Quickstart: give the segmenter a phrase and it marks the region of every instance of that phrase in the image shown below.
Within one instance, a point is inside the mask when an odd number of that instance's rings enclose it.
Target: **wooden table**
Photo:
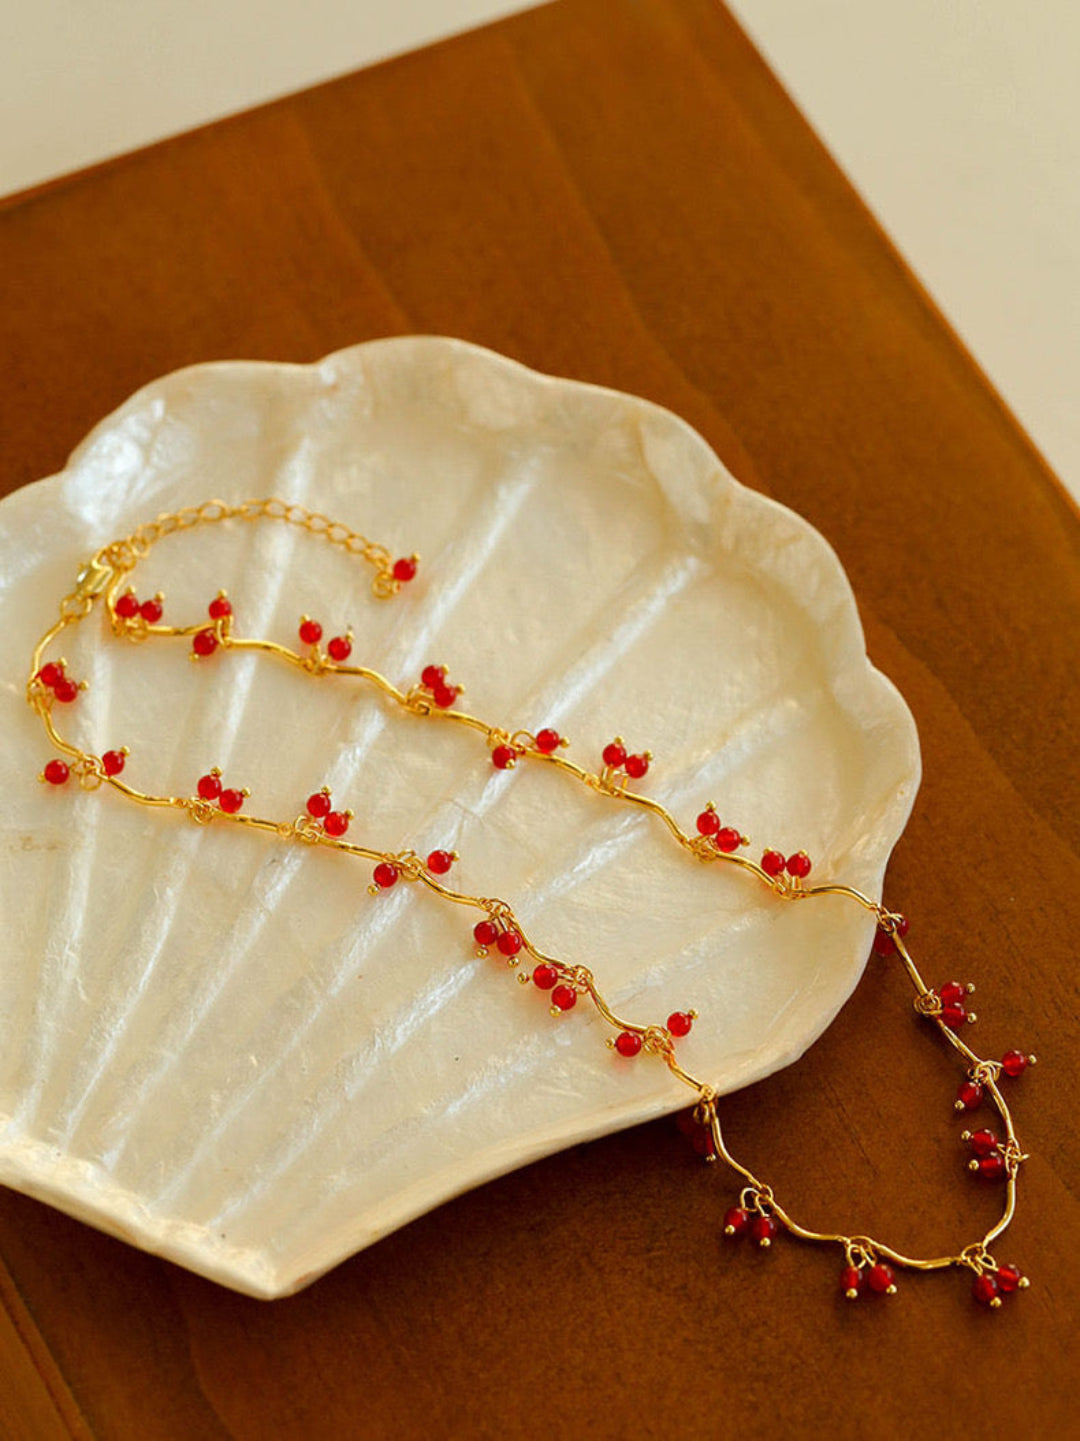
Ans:
[[[907,696],[922,733],[925,785],[890,870],[888,898],[909,913],[929,978],[978,981],[980,1046],[1034,1048],[1044,1063],[1012,1093],[1027,1146],[1019,1216],[1000,1257],[1020,1260],[1035,1284],[996,1315],[973,1305],[964,1276],[906,1278],[895,1300],[851,1306],[836,1298],[837,1257],[784,1240],[766,1254],[723,1242],[718,1221],[734,1190],[730,1176],[701,1165],[667,1121],[568,1152],[468,1194],[354,1258],[295,1299],[266,1304],[242,1298],[7,1191],[0,1198],[0,1431],[6,1437],[264,1438],[462,1436],[1075,1435],[1078,1210],[1074,1104],[1078,839],[1076,621],[1080,608],[1077,515],[1067,497],[728,15],[709,0],[564,0],[13,199],[0,209],[0,443],[6,488],[55,471],[88,428],[141,384],[180,365],[230,356],[305,361],[368,336],[439,331],[490,345],[537,368],[638,392],[685,415],[742,480],[799,510],[836,546],[857,593],[871,655]],[[725,1103],[728,1139],[803,1216],[919,1248],[962,1243],[988,1223],[998,1200],[965,1175],[952,1106],[957,1066],[911,1011],[906,980],[876,961],[839,1020],[801,1063]]]

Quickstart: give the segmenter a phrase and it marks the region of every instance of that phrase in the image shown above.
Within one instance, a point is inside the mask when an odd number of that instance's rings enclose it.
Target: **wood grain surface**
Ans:
[[[642,1127],[534,1165],[445,1206],[344,1264],[295,1299],[253,1302],[123,1245],[14,1192],[0,1192],[0,1432],[6,1438],[622,1437],[1076,1435],[1078,1227],[1075,1104],[1077,962],[1079,526],[1075,509],[729,16],[709,0],[565,0],[139,153],[0,206],[0,473],[6,490],[57,470],[86,431],[138,386],[185,363],[235,357],[306,361],[367,337],[437,331],[489,345],[539,369],[634,391],[672,408],[698,427],[740,479],[796,508],[834,544],[855,588],[872,658],[897,683],[917,717],[925,760],[924,788],[890,868],[886,898],[913,917],[911,943],[931,981],[977,981],[980,1050],[1035,1049],[1042,1063],[1011,1092],[1027,1149],[1018,1218],[999,1257],[1021,1263],[1034,1285],[996,1315],[974,1306],[965,1276],[903,1277],[896,1299],[850,1306],[837,1297],[838,1256],[782,1239],[767,1255],[720,1237],[733,1178],[699,1163],[670,1122]],[[875,1233],[925,1254],[981,1235],[999,1200],[966,1175],[953,1112],[957,1065],[912,1013],[906,980],[877,960],[839,1019],[798,1065],[724,1104],[728,1140],[806,1222]]]

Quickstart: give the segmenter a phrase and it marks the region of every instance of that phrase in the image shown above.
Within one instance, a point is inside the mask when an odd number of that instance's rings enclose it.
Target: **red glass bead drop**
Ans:
[[[321,638],[323,633],[321,624],[316,621],[304,618],[299,625],[299,638],[304,644],[311,645],[317,644]]]
[[[614,1047],[619,1054],[626,1058],[632,1058],[640,1053],[642,1045],[641,1036],[635,1032],[623,1031],[615,1039]]]
[[[232,607],[230,602],[224,594],[219,594],[208,604],[208,613],[211,619],[216,620],[222,619],[232,614]]]
[[[321,819],[327,816],[330,812],[332,804],[330,793],[326,790],[321,790],[309,796],[306,803],[306,809],[313,818]]]
[[[125,620],[134,618],[139,612],[139,603],[134,591],[128,590],[117,599],[115,606],[115,613]]]
[[[943,1005],[952,1005],[962,1003],[967,993],[964,985],[956,981],[951,981],[939,988],[938,993]]]
[[[43,773],[46,781],[50,784],[59,786],[69,780],[70,768],[64,761],[54,758],[45,765]]]
[[[398,878],[398,872],[395,866],[387,862],[381,862],[374,867],[373,878],[377,887],[383,890],[394,885]]]
[[[978,1157],[984,1157],[995,1151],[998,1145],[998,1140],[995,1134],[988,1129],[981,1129],[971,1134],[969,1138],[969,1143],[974,1154]]]
[[[612,742],[603,748],[602,756],[605,766],[616,768],[622,767],[627,759],[627,754],[624,746],[617,742]]]
[[[1020,1288],[1025,1279],[1023,1274],[1017,1266],[1011,1264],[999,1266],[996,1278],[999,1290],[1002,1294],[1011,1294]]]
[[[155,597],[143,602],[139,608],[139,612],[143,620],[150,624],[156,624],[161,620],[163,612],[162,603]]]
[[[557,1009],[564,1012],[573,1008],[577,1002],[577,993],[572,987],[565,985],[558,985],[552,990],[551,997],[552,1005]]]
[[[992,1153],[979,1160],[977,1169],[980,1178],[990,1181],[996,1181],[1004,1179],[1007,1174],[1007,1164],[1004,1156],[999,1153]]]
[[[779,1233],[779,1224],[774,1216],[759,1214],[754,1217],[751,1223],[750,1232],[753,1238],[763,1247],[768,1247]]]
[[[219,775],[212,772],[201,777],[196,785],[199,797],[205,800],[214,800],[220,797],[223,789]]]
[[[459,688],[453,685],[439,685],[433,689],[433,698],[436,705],[443,709],[447,709],[453,705],[459,694]]]
[[[394,579],[401,583],[406,583],[414,579],[418,568],[418,562],[413,557],[403,557],[396,560],[393,566],[393,573]]]
[[[723,827],[717,832],[716,843],[719,849],[725,853],[731,853],[738,849],[742,842],[742,837],[738,830],[732,827]]]
[[[427,869],[435,875],[444,875],[449,871],[453,863],[454,857],[452,853],[443,849],[432,850],[427,859]]]
[[[746,1233],[750,1225],[751,1215],[745,1208],[738,1206],[733,1206],[726,1211],[723,1220],[723,1231],[725,1235],[735,1239]]]
[[[968,1079],[960,1085],[957,1095],[959,1105],[968,1110],[975,1110],[981,1105],[984,1093],[981,1085]]]
[[[53,688],[65,677],[62,665],[57,662],[47,662],[38,673],[38,678],[47,688]]]
[[[775,877],[782,873],[786,864],[785,857],[780,853],[774,850],[766,850],[763,854],[761,861],[761,867],[768,876]]]
[[[866,1283],[875,1294],[887,1294],[891,1287],[895,1287],[895,1276],[892,1268],[885,1264],[878,1262],[869,1269],[866,1278]]]
[[[532,975],[532,981],[540,990],[551,990],[557,982],[558,974],[554,967],[546,963],[540,963],[534,969]]]
[[[102,756],[102,767],[106,775],[111,777],[120,774],[124,768],[126,758],[123,750],[108,750]]]
[[[478,922],[474,927],[473,933],[477,944],[485,949],[494,945],[498,938],[499,932],[497,926],[489,920]]]
[[[625,764],[626,771],[631,778],[640,779],[646,774],[649,768],[649,758],[643,754],[632,754],[627,757]]]
[[[799,851],[787,859],[786,866],[789,875],[795,878],[802,879],[809,875],[812,867],[810,859],[805,852]]]
[[[422,684],[429,689],[434,690],[445,684],[446,667],[430,664],[425,666],[421,674]]]
[[[195,655],[205,658],[212,655],[217,648],[219,643],[218,638],[212,630],[197,631],[192,640],[192,648]]]
[[[840,1291],[849,1299],[856,1299],[862,1290],[864,1279],[862,1269],[848,1264],[842,1271],[840,1278]]]
[[[1018,1050],[1009,1050],[1002,1058],[1001,1066],[1005,1074],[1012,1078],[1018,1078],[1027,1068],[1030,1063],[1030,1058]]]
[[[219,798],[219,806],[226,814],[234,814],[239,812],[243,805],[245,797],[241,789],[229,788],[221,791]]]
[[[77,698],[79,691],[79,686],[68,677],[62,676],[53,688],[54,694],[57,701],[66,704],[73,702]]]
[[[543,754],[551,754],[558,748],[561,742],[559,732],[551,728],[544,728],[536,733],[536,748]]]
[[[715,810],[707,809],[698,815],[696,825],[700,834],[707,836],[715,836],[720,828],[720,820]]]
[[[963,1005],[954,1003],[955,1004],[943,1005],[939,1017],[943,1024],[954,1031],[960,1029],[966,1019],[966,1011]]]
[[[499,950],[502,954],[508,957],[514,956],[521,950],[523,943],[520,933],[511,927],[505,930],[499,935],[496,943]]]
[[[517,757],[517,753],[512,747],[505,745],[498,745],[492,752],[492,764],[499,769],[509,769],[514,767]]]
[[[684,1037],[690,1032],[693,1022],[693,1018],[689,1013],[676,1011],[669,1016],[667,1022],[667,1028],[674,1037]]]
[[[352,651],[352,644],[348,636],[335,636],[328,643],[327,648],[328,654],[332,660],[338,663],[343,663],[349,659]]]
[[[330,811],[324,819],[324,827],[326,834],[332,837],[342,837],[348,829],[350,821],[350,816],[346,812]]]
[[[975,1300],[982,1305],[991,1306],[999,1297],[999,1283],[992,1274],[985,1272],[976,1276],[973,1282],[972,1293]]]

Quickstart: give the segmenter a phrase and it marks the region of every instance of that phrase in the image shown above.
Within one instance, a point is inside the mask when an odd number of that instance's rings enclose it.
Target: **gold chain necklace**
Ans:
[[[140,601],[129,583],[137,565],[158,541],[171,534],[229,520],[273,520],[299,527],[360,558],[373,569],[372,592],[388,600],[417,575],[418,556],[394,558],[385,547],[309,508],[274,498],[229,505],[217,500],[162,515],[94,554],[59,607],[59,618],[34,647],[26,695],[56,751],[38,778],[58,788],[74,778],[88,791],[104,786],[137,805],[178,809],[200,824],[225,823],[265,832],[283,841],[330,847],[374,864],[369,890],[375,896],[400,882],[418,882],[443,900],[481,913],[472,931],[480,955],[497,952],[522,982],[547,995],[552,1017],[565,1016],[582,998],[594,1007],[612,1032],[606,1044],[628,1062],[643,1053],[658,1058],[697,1096],[685,1126],[706,1162],[722,1158],[747,1183],[724,1217],[723,1231],[732,1238],[748,1235],[767,1248],[782,1228],[800,1239],[844,1248],[840,1286],[846,1297],[896,1293],[895,1267],[931,1272],[959,1266],[972,1272],[975,1301],[997,1309],[1005,1296],[1029,1284],[1017,1266],[997,1262],[989,1248],[1012,1221],[1022,1152],[999,1080],[1019,1077],[1036,1058],[1011,1049],[998,1061],[980,1058],[957,1033],[976,1017],[966,1007],[970,987],[954,982],[928,988],[907,949],[908,919],[839,881],[808,884],[813,864],[804,851],[788,857],[768,847],[756,861],[741,853],[750,843],[737,828],[724,824],[711,801],[699,814],[691,833],[662,804],[631,788],[651,768],[650,752],[630,752],[619,736],[603,748],[600,767],[592,771],[561,754],[568,742],[552,728],[507,730],[468,713],[457,705],[462,690],[440,665],[427,665],[416,682],[403,689],[371,668],[351,663],[352,633],[333,636],[324,644],[321,624],[302,615],[297,632],[303,650],[234,633],[232,601],[221,591],[209,602],[207,618],[190,625],[165,624],[162,594]],[[762,1181],[730,1154],[722,1137],[715,1090],[679,1064],[676,1045],[698,1018],[692,1009],[673,1012],[662,1025],[623,1018],[607,1003],[591,968],[546,954],[526,932],[510,903],[453,889],[445,879],[458,856],[440,848],[423,859],[412,850],[383,851],[346,840],[353,812],[336,808],[328,788],[312,794],[297,817],[280,821],[243,813],[249,792],[227,785],[216,766],[198,779],[190,796],[157,795],[136,789],[121,778],[130,751],[125,747],[93,755],[65,740],[57,726],[57,713],[76,700],[86,683],[72,678],[62,657],[46,659],[48,648],[69,628],[87,618],[100,598],[114,635],[138,643],[153,637],[189,638],[191,660],[206,664],[219,652],[254,650],[311,673],[360,679],[410,715],[469,728],[481,734],[496,769],[510,769],[520,762],[548,764],[604,799],[648,810],[694,860],[737,867],[768,887],[778,903],[802,902],[820,895],[843,896],[871,913],[877,922],[874,952],[898,956],[915,990],[914,1009],[934,1026],[966,1063],[955,1106],[960,1112],[975,1111],[988,1100],[1002,1118],[1003,1139],[987,1128],[962,1133],[972,1152],[968,1167],[981,1178],[1004,1185],[1003,1214],[984,1236],[955,1254],[923,1259],[910,1257],[868,1236],[814,1231],[797,1224]]]

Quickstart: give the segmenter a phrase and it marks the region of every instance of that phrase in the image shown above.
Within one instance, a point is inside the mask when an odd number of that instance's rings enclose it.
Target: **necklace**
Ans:
[[[968,1270],[976,1302],[993,1308],[1029,1282],[1016,1265],[999,1263],[989,1249],[1013,1219],[1022,1150],[999,1082],[1018,1079],[1036,1058],[1011,1049],[998,1061],[979,1057],[959,1035],[976,1018],[967,1005],[972,987],[955,981],[927,987],[907,947],[908,919],[840,880],[809,883],[814,862],[803,850],[787,856],[770,847],[751,859],[748,839],[708,801],[689,830],[664,806],[634,787],[648,775],[653,760],[648,750],[632,751],[618,735],[605,746],[593,770],[567,756],[568,740],[553,728],[512,730],[476,717],[458,704],[464,690],[442,665],[431,663],[405,687],[354,661],[351,632],[324,639],[322,624],[305,614],[298,622],[298,648],[237,633],[232,602],[222,590],[209,601],[206,618],[186,625],[166,622],[163,594],[140,600],[130,582],[138,564],[166,536],[232,520],[291,524],[357,557],[372,569],[372,593],[388,601],[417,576],[418,556],[393,557],[385,547],[318,512],[274,498],[231,505],[216,501],[166,514],[99,550],[80,572],[74,590],[60,601],[59,618],[35,644],[26,693],[56,753],[45,765],[39,779],[57,789],[74,780],[87,790],[105,788],[139,806],[179,810],[198,825],[223,824],[264,832],[283,842],[328,847],[373,864],[369,890],[375,898],[399,883],[419,885],[445,902],[476,913],[471,935],[480,955],[494,955],[546,1001],[553,1020],[565,1018],[580,1002],[593,1007],[609,1029],[607,1044],[620,1060],[658,1059],[695,1097],[683,1125],[706,1162],[725,1161],[746,1183],[723,1219],[723,1234],[732,1239],[747,1236],[767,1248],[781,1232],[843,1250],[840,1286],[846,1298],[896,1293],[896,1270]],[[1001,1216],[983,1237],[951,1255],[912,1258],[871,1237],[809,1230],[793,1219],[766,1184],[731,1155],[722,1136],[715,1089],[681,1065],[677,1045],[699,1018],[692,1008],[674,1011],[662,1022],[620,1016],[610,1005],[592,968],[547,954],[526,930],[510,902],[455,889],[448,878],[459,856],[439,848],[422,857],[410,849],[382,850],[347,839],[354,816],[325,787],[309,796],[297,816],[279,820],[244,812],[251,793],[228,783],[217,766],[195,778],[189,795],[161,795],[139,789],[122,779],[130,752],[126,747],[91,754],[63,737],[58,719],[85,687],[49,649],[69,629],[89,617],[100,600],[113,635],[128,642],[186,639],[191,660],[200,665],[225,663],[228,651],[259,653],[318,677],[362,682],[407,715],[426,722],[457,725],[478,733],[496,770],[509,770],[520,764],[547,764],[603,800],[648,811],[696,863],[733,866],[770,891],[777,904],[803,903],[823,895],[840,896],[875,916],[875,953],[900,960],[915,990],[914,1007],[946,1040],[966,1066],[954,1107],[963,1114],[991,1103],[1001,1119],[1002,1137],[986,1127],[963,1133],[975,1176],[1005,1188]]]

